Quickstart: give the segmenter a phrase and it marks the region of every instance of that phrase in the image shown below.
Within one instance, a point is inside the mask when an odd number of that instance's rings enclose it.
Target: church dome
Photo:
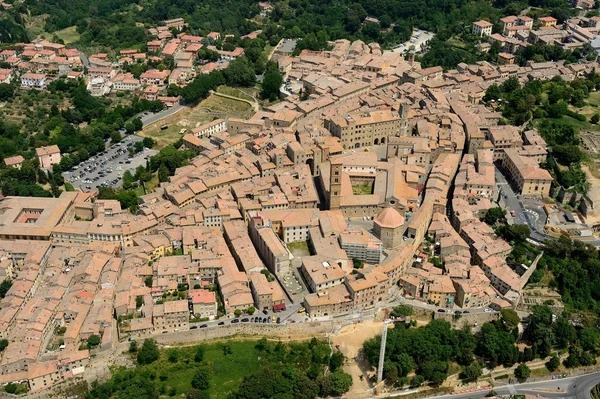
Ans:
[[[405,219],[396,209],[389,207],[381,211],[376,217],[374,222],[381,227],[386,228],[397,228],[401,226],[405,223]]]

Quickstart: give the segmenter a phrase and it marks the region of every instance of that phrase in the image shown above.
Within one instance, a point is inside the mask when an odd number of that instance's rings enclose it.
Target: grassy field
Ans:
[[[242,117],[249,117],[252,111],[252,107],[245,102],[211,95],[200,103],[198,107],[207,108],[213,111],[213,113],[220,113],[231,114],[231,116]]]
[[[79,40],[80,36],[78,32],[76,30],[76,26],[72,26],[55,32],[52,34],[56,36],[64,41],[64,44],[67,44],[75,42]]]
[[[204,355],[205,361],[211,370],[211,379],[210,384],[211,398],[224,399],[231,392],[235,391],[244,377],[256,372],[261,366],[268,365],[270,361],[261,356],[255,348],[256,341],[228,341],[227,345],[231,348],[231,354],[225,355],[223,349],[224,344],[218,343],[203,345],[205,350]],[[175,388],[178,395],[191,389],[191,382],[196,370],[194,359],[197,347],[183,347],[179,348],[173,348],[161,351],[161,359],[149,365],[139,366],[139,369],[154,372],[157,377],[155,381],[158,387],[165,385],[168,390]],[[174,363],[168,360],[169,351],[178,351],[178,361]]]
[[[254,100],[252,97],[243,92],[239,89],[223,85],[217,88],[217,92],[220,93],[234,97],[253,102]]]
[[[176,141],[183,136],[180,132],[183,129],[193,129],[197,124],[201,124],[212,121],[214,118],[208,111],[200,109],[200,107],[186,107],[174,114],[162,120],[147,126],[138,134],[143,137],[150,137],[157,141],[157,145],[155,148],[160,149]],[[160,127],[165,124],[169,125],[167,129],[161,131]]]

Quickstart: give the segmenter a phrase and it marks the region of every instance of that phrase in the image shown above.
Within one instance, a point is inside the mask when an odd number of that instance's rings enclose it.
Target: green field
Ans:
[[[244,377],[251,374],[262,366],[270,364],[268,360],[261,358],[254,347],[257,343],[254,341],[234,341],[228,343],[232,350],[232,354],[224,355],[222,344],[205,345],[205,360],[211,371],[211,398],[226,398],[230,392],[235,391]],[[175,387],[178,394],[191,390],[191,381],[196,370],[194,359],[196,347],[183,347],[162,351],[160,360],[150,365],[139,368],[154,371],[158,377],[160,387],[160,376],[169,376],[163,383],[168,389]],[[168,350],[174,350],[178,352],[178,363],[171,363],[168,359]]]
[[[159,358],[150,364],[140,365],[134,368],[116,367],[112,369],[112,378],[101,384],[92,384],[92,388],[87,397],[93,399],[123,398],[138,399],[149,397],[182,397],[193,390],[193,381],[196,380],[196,389],[203,389],[206,396],[192,396],[219,399],[230,398],[239,391],[247,392],[257,389],[270,393],[272,389],[287,392],[312,387],[312,393],[305,398],[316,398],[319,390],[323,393],[340,395],[348,390],[352,383],[351,377],[342,371],[343,356],[339,353],[331,354],[331,350],[327,342],[314,339],[310,341],[286,344],[272,341],[263,338],[259,340],[238,340],[214,341],[202,345],[185,347],[165,347],[159,350]],[[346,379],[343,388],[327,385],[337,378]],[[200,371],[205,373],[200,379],[203,384],[199,385],[195,375]],[[196,353],[201,348],[201,358],[196,360]],[[137,354],[129,354],[135,362]],[[245,380],[246,386],[240,386],[246,377],[252,377]]]
[[[241,90],[240,89],[222,85],[217,88],[217,92],[223,94],[242,99],[247,101],[254,102],[254,99],[250,96],[245,93]]]
[[[55,32],[52,34],[58,37],[58,38],[63,40],[64,44],[69,44],[78,41],[80,37],[79,33],[76,30],[76,26],[72,26]]]

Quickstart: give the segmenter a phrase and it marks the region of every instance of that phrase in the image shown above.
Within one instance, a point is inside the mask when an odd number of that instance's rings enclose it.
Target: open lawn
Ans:
[[[200,103],[198,107],[206,108],[213,111],[213,113],[217,113],[232,114],[229,116],[242,117],[249,117],[252,111],[252,107],[248,103],[227,98],[211,95]]]
[[[64,41],[64,44],[67,44],[75,42],[79,40],[80,36],[78,32],[76,30],[76,26],[72,26],[55,32],[52,34],[56,36]]]
[[[369,195],[373,193],[373,186],[370,184],[354,184],[356,185],[352,185],[352,190],[354,195]]]
[[[239,89],[223,85],[217,88],[217,92],[220,93],[245,100],[253,102],[254,100],[253,98],[245,93]]]
[[[160,149],[178,140],[183,136],[180,132],[184,129],[188,130],[213,120],[218,117],[212,115],[209,111],[198,106],[194,107],[186,107],[174,114],[164,119],[144,127],[142,131],[137,134],[143,137],[150,137],[157,141],[157,145],[155,148]],[[161,131],[160,126],[168,125],[167,129]]]
[[[310,256],[310,252],[307,241],[300,241],[296,242],[288,243],[287,246],[288,250],[295,256]]]

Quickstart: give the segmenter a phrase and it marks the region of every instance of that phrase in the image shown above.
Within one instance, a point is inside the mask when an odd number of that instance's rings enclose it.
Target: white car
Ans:
[[[491,313],[492,311],[493,310],[489,308],[485,308],[484,311],[487,313]]]

